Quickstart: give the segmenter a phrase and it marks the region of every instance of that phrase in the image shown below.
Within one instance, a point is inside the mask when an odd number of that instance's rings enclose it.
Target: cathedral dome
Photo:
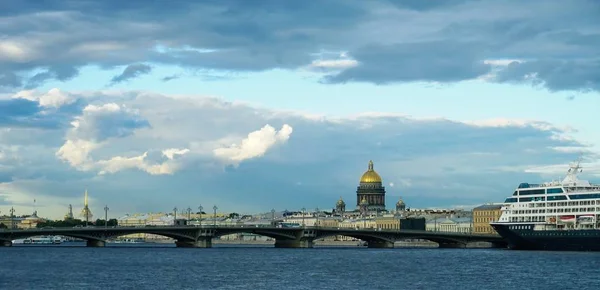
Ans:
[[[337,202],[336,205],[340,206],[344,205],[345,207],[345,203],[342,198],[341,196],[340,198]]]
[[[362,176],[360,180],[360,183],[382,183],[382,180],[380,176],[373,168],[373,162],[369,161],[368,169]]]

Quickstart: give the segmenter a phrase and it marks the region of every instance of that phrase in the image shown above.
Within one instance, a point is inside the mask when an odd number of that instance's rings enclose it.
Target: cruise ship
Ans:
[[[577,175],[582,172],[580,160],[570,164],[566,177],[561,181],[556,181],[538,184],[521,183],[511,196],[506,199],[501,211],[501,216],[498,221],[491,223],[492,227],[507,241],[510,249],[533,250],[586,251],[600,251],[600,224],[598,220],[600,216],[600,185],[592,184],[588,181],[578,179]]]

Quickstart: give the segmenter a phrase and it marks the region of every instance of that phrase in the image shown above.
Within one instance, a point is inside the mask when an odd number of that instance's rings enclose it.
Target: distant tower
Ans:
[[[69,204],[68,209],[68,211],[64,218],[66,220],[72,220],[74,218],[73,213],[72,206],[73,205]]]
[[[359,208],[361,215],[366,216],[368,212],[369,208],[369,204],[366,198],[364,196],[363,198],[359,204]]]
[[[338,214],[343,215],[345,211],[345,207],[346,205],[341,196],[340,198],[336,203],[335,212]]]
[[[406,209],[406,205],[404,201],[403,202],[401,196],[396,204],[396,212],[400,213],[405,211]]]
[[[81,212],[81,216],[86,222],[86,223],[93,219],[93,215],[88,206],[88,193],[86,188],[85,192],[84,197],[84,206]]]

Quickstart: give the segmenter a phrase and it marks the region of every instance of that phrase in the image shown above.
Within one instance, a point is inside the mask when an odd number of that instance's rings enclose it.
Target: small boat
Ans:
[[[14,244],[61,244],[63,239],[59,236],[39,236],[37,237],[31,237],[29,238],[12,240],[13,245]]]

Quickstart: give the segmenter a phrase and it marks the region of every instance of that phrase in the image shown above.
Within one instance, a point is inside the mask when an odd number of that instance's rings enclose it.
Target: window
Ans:
[[[566,196],[562,195],[558,195],[560,196],[549,196],[548,195],[547,200],[551,201],[549,200],[567,200]]]
[[[595,199],[600,198],[600,194],[596,193],[594,194],[579,194],[569,195],[569,198],[572,199]]]
[[[525,195],[533,195],[544,194],[545,192],[545,190],[543,189],[537,189],[533,190],[520,190],[519,193],[520,196]]]
[[[561,188],[549,188],[548,190],[547,188],[547,192],[548,194],[559,193],[563,193],[563,189]]]

